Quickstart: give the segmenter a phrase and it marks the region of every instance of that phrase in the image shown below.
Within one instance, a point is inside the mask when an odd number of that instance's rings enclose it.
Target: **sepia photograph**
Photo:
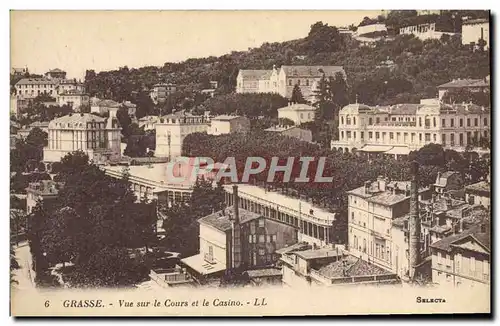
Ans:
[[[440,314],[491,314],[491,124],[491,19],[489,10],[383,10],[248,11],[238,10],[141,11],[99,10],[10,10],[10,314],[14,316],[276,316]]]

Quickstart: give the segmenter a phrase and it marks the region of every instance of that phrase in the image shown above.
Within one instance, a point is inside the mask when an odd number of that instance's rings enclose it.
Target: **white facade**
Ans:
[[[226,242],[226,233],[211,226],[204,223],[200,223],[199,232],[200,230],[199,240],[200,238],[200,244],[199,249],[200,253],[206,260],[211,261],[216,261],[221,264],[226,265],[226,253],[227,249]]]
[[[488,20],[484,19],[477,19],[475,20],[467,21],[462,24],[462,44],[464,45],[477,44],[480,39],[483,39],[486,43],[485,49],[488,49],[490,45],[489,34],[490,25]]]
[[[181,156],[183,140],[187,135],[198,132],[206,132],[208,127],[208,120],[203,116],[181,115],[167,115],[169,116],[162,117],[159,122],[155,125],[156,135],[156,145],[155,156],[160,157],[167,157],[171,159]]]
[[[425,145],[432,143],[441,144],[446,148],[462,151],[474,139],[478,139],[482,137],[490,137],[490,109],[471,104],[459,104],[449,105],[440,103],[435,105],[417,104],[402,104],[386,107],[371,107],[358,103],[348,105],[339,112],[339,140],[331,143],[331,149],[350,152],[354,149],[364,152],[374,152],[397,155],[407,155],[410,151],[419,149]]]
[[[405,35],[413,35],[418,38],[422,40],[435,39],[440,39],[444,35],[454,36],[456,33],[436,31],[435,23],[428,23],[424,24],[409,26],[401,27],[398,34]]]
[[[377,32],[386,32],[387,30],[387,28],[385,24],[383,24],[377,23],[379,24],[374,24],[362,26],[358,26],[356,32],[356,34],[360,36],[366,34]]]
[[[278,119],[285,118],[292,120],[296,124],[294,125],[299,125],[303,123],[314,121],[315,117],[316,108],[312,106],[305,104],[289,104],[289,106],[278,109]]]
[[[121,153],[120,146],[121,130],[115,117],[111,117],[106,119],[87,113],[71,114],[52,120],[49,125],[48,132],[48,146],[44,148],[44,162],[59,162],[63,157],[69,153],[80,150],[84,152],[89,156],[89,160],[102,164],[110,160],[119,160]]]
[[[238,132],[244,133],[250,131],[250,122],[248,118],[241,116],[234,116],[223,115],[212,118],[210,122],[210,126],[207,130],[208,134],[215,135],[228,134]]]
[[[57,95],[56,88],[57,84],[57,80],[52,80],[45,78],[24,78],[15,84],[16,94],[18,98],[34,98],[40,95],[45,94],[54,97]]]
[[[57,105],[61,106],[66,105],[68,105],[72,107],[73,111],[77,111],[82,107],[88,107],[90,102],[89,101],[89,95],[84,93],[81,93],[77,91],[69,91],[62,93],[57,96]]]

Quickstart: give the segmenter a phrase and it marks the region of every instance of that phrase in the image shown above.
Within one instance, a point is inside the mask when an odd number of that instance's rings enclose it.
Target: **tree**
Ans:
[[[296,85],[294,86],[290,100],[291,103],[302,104],[306,103],[306,101],[303,96],[300,88],[298,84],[294,84]]]
[[[88,155],[84,152],[80,150],[66,154],[57,165],[57,169],[59,170],[58,174],[63,180],[71,175],[76,174],[82,171],[87,167],[89,163],[89,159]]]

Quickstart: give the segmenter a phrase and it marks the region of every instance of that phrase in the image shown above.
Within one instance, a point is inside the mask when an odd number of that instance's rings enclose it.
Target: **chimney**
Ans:
[[[386,189],[386,182],[383,176],[380,176],[377,178],[379,190],[381,191],[385,191]]]
[[[365,181],[364,186],[365,195],[366,193],[367,195],[370,191],[370,181]]]
[[[239,208],[238,186],[233,184],[233,203],[234,201],[233,208],[234,218],[232,224],[232,238],[231,267],[232,269],[236,269],[240,267],[241,263],[241,240],[240,235],[241,231],[240,227]]]
[[[421,223],[419,213],[418,188],[418,176],[419,166],[417,162],[413,161],[411,164],[411,177],[410,200],[409,234],[409,247],[410,269],[410,278],[414,280],[416,277],[416,268],[420,263],[420,243]]]

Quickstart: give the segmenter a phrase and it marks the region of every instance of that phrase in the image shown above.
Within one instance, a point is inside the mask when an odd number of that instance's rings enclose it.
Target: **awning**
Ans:
[[[408,155],[410,152],[409,148],[405,146],[394,146],[394,147],[386,152],[384,152],[384,154],[401,155]]]
[[[375,145],[365,145],[365,146],[358,150],[358,151],[367,152],[385,152],[390,150],[393,146]]]
[[[202,275],[207,275],[222,271],[226,269],[226,265],[222,263],[215,260],[211,263],[207,262],[202,254],[198,254],[187,258],[181,259],[181,262],[185,264],[197,272]]]

